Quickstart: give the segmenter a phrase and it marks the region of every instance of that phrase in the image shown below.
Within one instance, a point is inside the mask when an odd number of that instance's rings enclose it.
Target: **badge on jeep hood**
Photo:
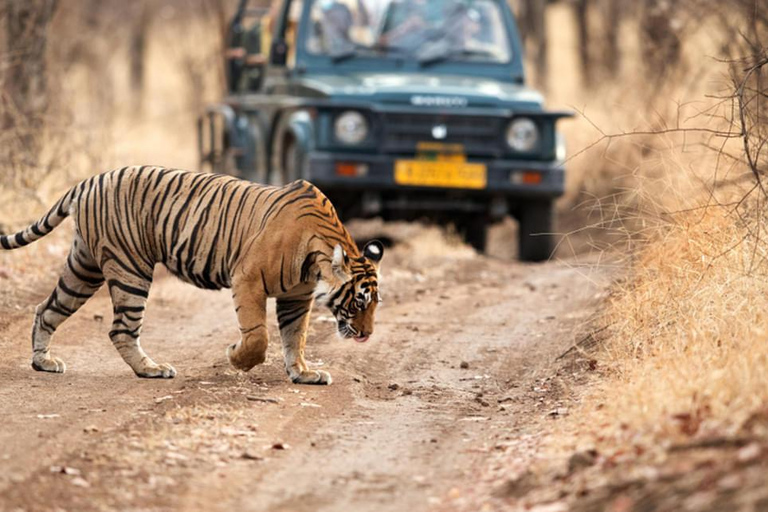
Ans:
[[[466,107],[468,104],[468,98],[457,96],[437,96],[415,95],[411,97],[411,104],[415,106],[436,107]]]

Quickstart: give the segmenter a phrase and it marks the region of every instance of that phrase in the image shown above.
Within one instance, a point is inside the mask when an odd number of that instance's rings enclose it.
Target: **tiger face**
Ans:
[[[335,248],[332,263],[333,273],[338,279],[336,286],[327,292],[327,305],[331,310],[336,320],[339,335],[344,338],[352,338],[358,342],[366,342],[374,331],[374,317],[377,306],[382,301],[378,289],[378,271],[380,262],[383,256],[384,247],[379,241],[371,241],[364,247],[363,254],[360,258],[350,258],[338,244]]]

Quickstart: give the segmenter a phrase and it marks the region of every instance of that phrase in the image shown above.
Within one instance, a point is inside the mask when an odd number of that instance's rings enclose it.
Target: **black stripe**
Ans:
[[[284,261],[285,257],[284,253],[281,257],[280,274],[280,285],[282,293],[287,291],[286,287],[284,283]]]
[[[260,328],[264,328],[265,327],[263,324],[259,324],[255,326],[248,329],[246,329],[240,328],[241,334],[248,334]]]
[[[121,314],[127,312],[143,312],[145,308],[144,306],[117,306],[114,308],[114,312],[117,316],[117,314]]]
[[[124,292],[135,296],[139,296],[144,298],[148,298],[148,291],[128,285],[114,279],[109,279],[108,284],[110,290],[114,287]]]
[[[139,336],[139,331],[141,327],[137,327],[139,328],[133,330],[125,329],[117,329],[109,331],[109,337],[112,338],[119,335],[126,335],[136,340]]]
[[[110,232],[107,232],[107,239],[112,242],[116,243],[122,250],[123,257],[125,258],[117,257],[111,250],[105,249],[103,254],[116,263],[128,272],[147,281],[152,281],[152,276],[150,272],[145,272],[144,269],[140,268],[138,262],[133,257],[130,251],[122,242],[119,238],[113,241]],[[132,268],[127,265],[124,258],[134,266]]]
[[[307,282],[309,279],[309,273],[312,266],[316,263],[318,255],[324,254],[320,251],[313,251],[306,256],[302,264],[301,270],[300,277],[301,282]]]
[[[60,289],[65,293],[70,296],[75,298],[86,299],[90,298],[93,294],[92,293],[88,294],[79,293],[74,291],[67,287],[62,278],[60,278],[57,285],[59,289]]]
[[[266,281],[263,269],[261,271],[261,275],[263,287],[265,293],[268,297],[270,295],[269,291],[267,287]]]
[[[68,317],[74,314],[76,310],[73,310],[64,306],[57,302],[57,306],[52,304],[47,307],[45,311],[56,313],[63,316]]]
[[[53,334],[55,330],[55,328],[50,324],[44,320],[42,315],[38,316],[39,321],[39,325],[45,332],[49,334]],[[48,306],[44,309],[48,310]]]
[[[297,321],[306,316],[309,310],[308,309],[304,309],[298,311],[291,315],[286,316],[282,316],[278,315],[278,320],[280,328],[282,329],[292,324]]]
[[[67,264],[70,271],[77,279],[83,282],[93,286],[100,286],[104,281],[104,277],[92,277],[86,276],[75,269],[69,258]]]
[[[23,236],[23,232],[20,232],[15,235],[15,241],[18,246],[21,247],[28,245],[30,242],[26,241]]]

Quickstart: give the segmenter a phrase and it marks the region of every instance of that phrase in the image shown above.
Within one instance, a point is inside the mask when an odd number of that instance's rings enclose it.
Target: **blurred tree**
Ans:
[[[655,78],[658,83],[663,82],[680,62],[682,51],[680,33],[682,29],[682,23],[679,12],[687,7],[684,3],[667,0],[645,0],[642,6],[640,25],[640,40],[642,60],[648,77]]]
[[[521,36],[530,60],[533,62],[537,87],[545,89],[548,82],[548,37],[546,23],[546,14],[547,0],[521,0],[519,4],[519,15]]]
[[[147,47],[152,15],[151,3],[146,0],[135,0],[133,5],[137,12],[133,17],[129,45],[130,82],[132,93],[134,106],[136,113],[141,113],[143,105],[145,78],[145,67]]]
[[[7,155],[13,162],[22,157],[27,165],[35,166],[41,150],[42,140],[40,133],[44,125],[44,118],[48,105],[48,89],[46,63],[46,52],[49,25],[57,7],[57,0],[1,0],[5,18],[5,48],[8,56],[3,74],[3,111],[1,123],[4,130],[12,130],[17,138],[20,146],[20,154]],[[13,147],[5,149],[13,152]]]
[[[620,0],[605,0],[603,8],[604,16],[604,45],[603,60],[605,68],[610,78],[617,78],[620,68],[619,30],[623,11],[623,2]]]
[[[575,0],[574,5],[578,38],[578,52],[582,75],[583,84],[587,86],[591,85],[594,81],[593,64],[590,51],[591,34],[589,24],[589,10],[592,0]]]

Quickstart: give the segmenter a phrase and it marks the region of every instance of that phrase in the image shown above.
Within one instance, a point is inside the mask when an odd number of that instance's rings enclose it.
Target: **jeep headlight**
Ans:
[[[339,115],[335,121],[335,136],[338,141],[346,145],[357,145],[363,142],[367,137],[369,128],[367,120],[360,112],[354,111],[346,111]]]
[[[529,152],[533,150],[537,144],[539,139],[539,131],[535,122],[528,118],[519,118],[513,120],[509,125],[507,131],[507,142],[510,147],[516,151],[521,152]]]

